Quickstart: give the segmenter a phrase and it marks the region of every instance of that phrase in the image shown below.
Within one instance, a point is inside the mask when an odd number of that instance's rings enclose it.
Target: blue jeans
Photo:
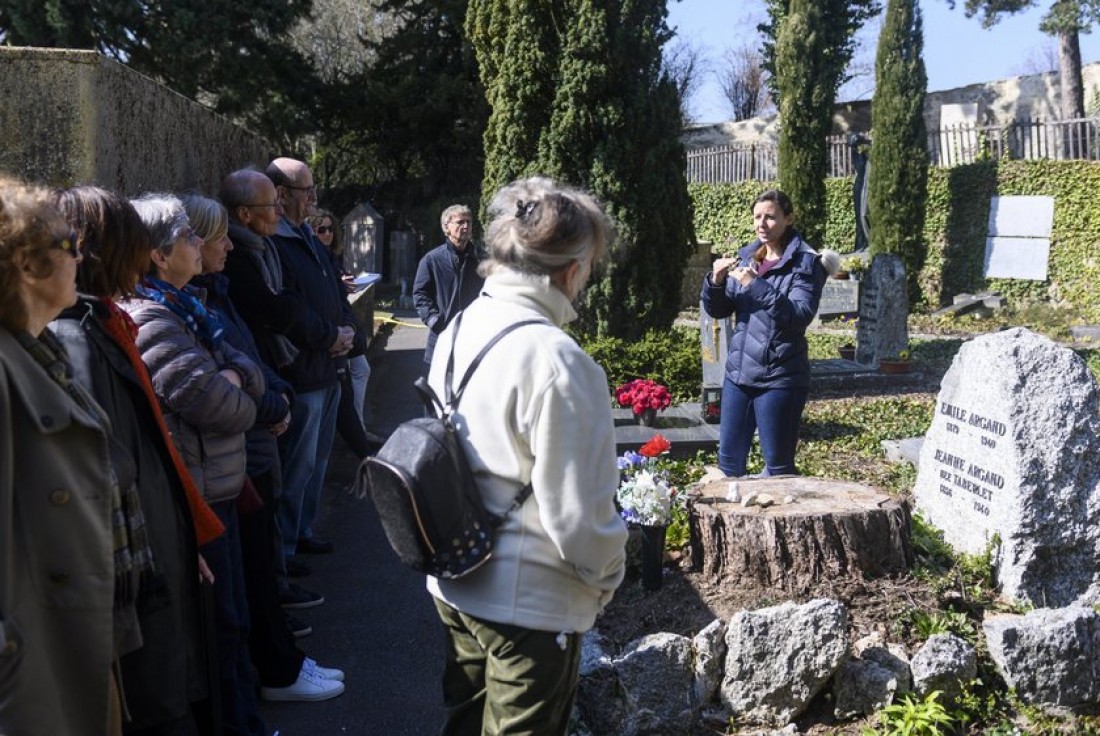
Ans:
[[[718,459],[719,469],[727,476],[742,476],[746,474],[746,465],[754,434],[759,431],[761,449],[765,462],[764,476],[796,474],[795,458],[800,420],[809,392],[809,387],[772,388],[764,389],[738,385],[726,379],[723,385]]]
[[[283,474],[282,495],[279,501],[277,518],[285,557],[294,555],[298,540],[312,538],[312,523],[318,512],[322,488],[333,443],[340,392],[340,385],[336,383],[329,387],[296,395],[291,410],[291,422],[287,432],[279,439]]]

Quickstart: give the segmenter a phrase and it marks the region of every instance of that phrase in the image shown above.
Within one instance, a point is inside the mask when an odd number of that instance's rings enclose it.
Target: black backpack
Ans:
[[[491,557],[494,531],[509,513],[523,504],[532,491],[530,483],[526,484],[503,515],[497,517],[486,510],[465,453],[459,441],[451,418],[473,373],[489,350],[508,333],[527,324],[547,324],[544,320],[532,319],[509,325],[485,345],[469,365],[456,390],[452,392],[454,365],[454,344],[453,340],[445,374],[445,401],[441,402],[422,376],[414,385],[432,416],[409,420],[398,426],[375,456],[365,459],[359,469],[356,492],[361,497],[368,493],[376,508],[389,543],[403,563],[414,569],[437,577],[451,579],[462,577],[484,564]],[[456,340],[462,317],[460,312],[455,321],[453,336]]]

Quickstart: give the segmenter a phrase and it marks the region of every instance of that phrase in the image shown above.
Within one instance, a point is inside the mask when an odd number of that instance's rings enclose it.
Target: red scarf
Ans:
[[[108,309],[108,317],[102,322],[105,332],[123,352],[131,364],[149,403],[177,474],[184,489],[193,519],[197,542],[201,546],[224,534],[225,527],[203,498],[178,451],[166,424],[146,367],[136,346],[135,340],[138,330],[130,315],[121,309],[110,298],[100,298],[100,302]]]

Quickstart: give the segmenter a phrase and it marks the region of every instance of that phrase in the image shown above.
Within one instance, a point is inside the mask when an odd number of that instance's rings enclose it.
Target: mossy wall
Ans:
[[[982,162],[950,168],[930,168],[924,238],[927,254],[918,278],[919,293],[911,295],[915,310],[930,311],[949,303],[956,293],[992,290],[1001,292],[1015,307],[1037,302],[1048,302],[1074,310],[1083,321],[1100,322],[1100,291],[1094,287],[1100,280],[1100,162],[1035,160],[1023,161]],[[1055,197],[1055,210],[1047,281],[985,279],[982,275],[991,196],[1038,195]],[[695,206],[695,226],[698,239],[711,242],[715,250],[725,252],[750,241],[754,237],[751,225],[751,202],[762,190],[777,185],[773,182],[744,182],[733,184],[692,184],[689,189]],[[852,203],[852,177],[827,179],[827,216],[825,242],[812,245],[850,252],[855,240],[855,215]]]
[[[24,180],[49,186],[66,186],[82,183],[97,184],[131,197],[145,191],[180,191],[193,188],[215,196],[222,177],[230,171],[251,164],[264,167],[273,155],[272,146],[265,140],[194,101],[94,51],[0,47],[0,170]]]

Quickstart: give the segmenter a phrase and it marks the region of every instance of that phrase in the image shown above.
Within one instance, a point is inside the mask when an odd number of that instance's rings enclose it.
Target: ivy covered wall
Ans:
[[[1092,286],[1100,282],[1100,162],[1076,161],[1001,161],[944,168],[930,168],[923,242],[928,251],[918,281],[919,293],[909,295],[916,311],[931,311],[949,302],[955,293],[999,290],[1013,306],[1046,301],[1072,309],[1085,322],[1100,322],[1100,289]],[[1056,198],[1047,282],[1007,279],[986,279],[982,276],[990,201],[991,196],[1042,195]],[[694,225],[698,239],[711,242],[715,251],[727,252],[752,240],[751,202],[763,190],[777,185],[773,182],[745,182],[734,184],[694,184],[689,187],[694,206]],[[851,193],[853,181],[850,177],[826,179],[827,217],[825,242],[812,245],[848,253],[855,240],[855,217]]]

